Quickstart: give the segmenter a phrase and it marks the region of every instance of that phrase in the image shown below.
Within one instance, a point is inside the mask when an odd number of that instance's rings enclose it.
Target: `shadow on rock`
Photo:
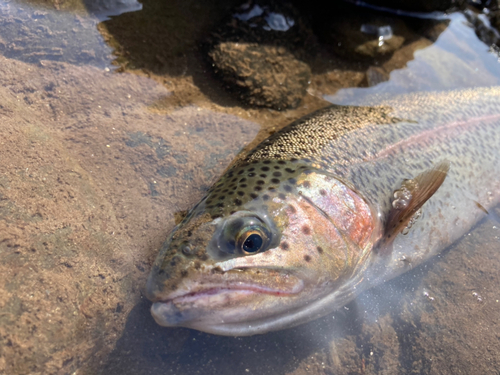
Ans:
[[[184,328],[168,328],[157,326],[149,312],[150,302],[144,299],[130,313],[123,335],[118,341],[115,349],[110,355],[107,362],[97,373],[102,374],[154,374],[159,373],[188,374],[238,374],[242,373],[259,374],[284,374],[294,370],[302,360],[315,351],[323,347],[338,335],[356,334],[361,327],[356,318],[356,306],[351,304],[351,314],[337,313],[334,319],[330,316],[293,329],[249,337],[228,337],[212,335]]]

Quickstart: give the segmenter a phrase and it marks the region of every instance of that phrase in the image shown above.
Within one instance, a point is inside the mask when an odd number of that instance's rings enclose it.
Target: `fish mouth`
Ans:
[[[181,291],[176,291],[154,302],[151,308],[152,315],[157,323],[162,326],[171,327],[180,326],[199,329],[203,327],[240,321],[255,313],[257,308],[268,298],[284,298],[296,296],[304,290],[304,281],[292,276],[287,278],[287,283],[279,282],[274,285],[233,281],[232,283],[208,283],[201,285],[197,283]]]
[[[177,303],[190,303],[205,298],[209,298],[225,293],[238,292],[250,294],[251,293],[266,294],[278,296],[284,296],[296,294],[304,288],[301,282],[301,285],[296,285],[295,290],[286,290],[266,288],[256,285],[216,286],[211,287],[192,292],[189,292],[175,297],[160,301],[164,303],[172,302]]]

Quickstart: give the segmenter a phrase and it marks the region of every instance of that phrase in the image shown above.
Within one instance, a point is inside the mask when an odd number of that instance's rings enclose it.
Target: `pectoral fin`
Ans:
[[[384,234],[381,240],[381,246],[378,248],[385,252],[383,249],[390,248],[389,244],[393,241],[395,237],[405,229],[410,223],[419,210],[428,199],[430,199],[443,183],[447,175],[450,164],[447,160],[441,162],[434,167],[423,172],[413,179],[409,180],[404,180],[399,189],[394,192],[392,202],[392,206],[386,220]]]

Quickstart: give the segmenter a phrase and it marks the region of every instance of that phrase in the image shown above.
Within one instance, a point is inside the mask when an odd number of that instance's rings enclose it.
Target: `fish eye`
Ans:
[[[242,253],[250,255],[251,254],[257,254],[260,250],[264,248],[264,244],[267,242],[267,238],[266,234],[258,228],[246,228],[238,234],[237,241],[238,246]]]
[[[253,255],[265,251],[270,248],[279,240],[279,236],[276,236],[265,221],[258,216],[254,215],[239,215],[228,219],[223,224],[214,234],[214,248],[224,253],[244,256]]]

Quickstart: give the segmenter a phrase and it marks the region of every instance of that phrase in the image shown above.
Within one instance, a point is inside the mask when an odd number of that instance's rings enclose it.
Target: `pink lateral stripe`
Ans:
[[[458,129],[462,127],[467,127],[481,122],[485,122],[492,121],[500,119],[500,114],[486,116],[480,117],[467,121],[454,122],[443,126],[437,129],[426,130],[421,133],[412,136],[406,139],[389,146],[385,149],[381,151],[372,158],[367,159],[371,160],[388,157],[390,155],[398,151],[398,149],[411,146],[412,144],[416,144],[424,141],[428,139],[432,136],[436,137],[440,135],[439,133],[445,133],[453,131]]]

